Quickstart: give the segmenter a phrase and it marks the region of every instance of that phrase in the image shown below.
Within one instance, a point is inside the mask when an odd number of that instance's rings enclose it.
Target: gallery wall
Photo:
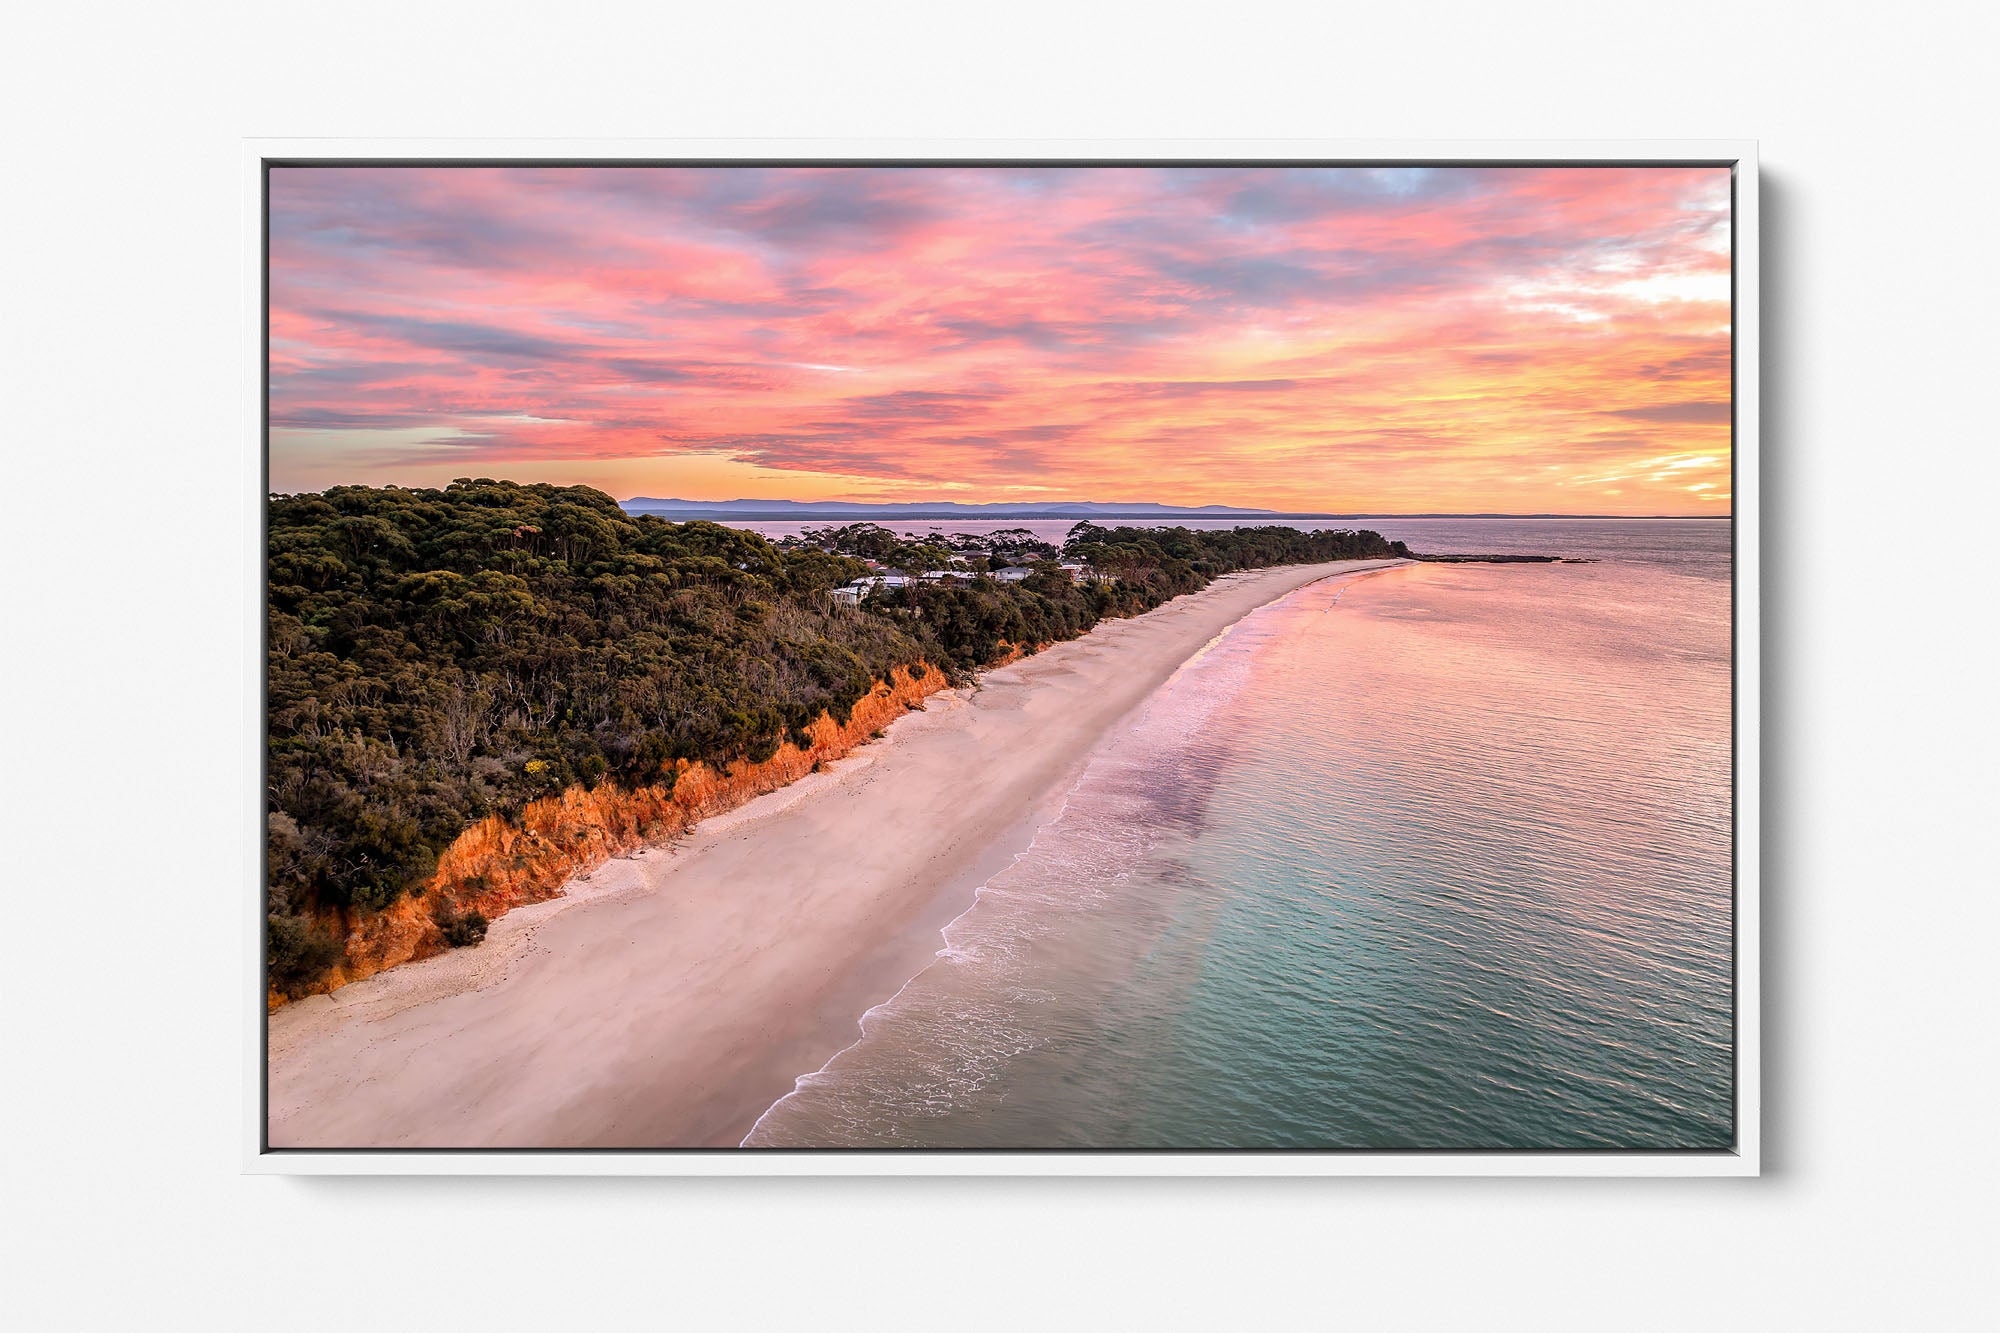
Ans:
[[[1992,10],[1966,2],[1898,12],[1712,2],[1616,7],[1565,4],[837,6],[366,3],[340,6],[44,7],[19,15],[5,99],[8,651],[4,1147],[11,1298],[25,1328],[111,1328],[171,1315],[207,1327],[1188,1328],[1973,1326],[1990,1237],[1992,859],[1972,836],[1995,812],[1992,600],[1981,564],[1996,484],[1990,397],[1996,188],[1975,133],[1991,125]],[[1740,1181],[294,1180],[242,1176],[242,899],[250,786],[246,477],[241,138],[251,136],[1758,138],[1765,168],[1766,1176]]]

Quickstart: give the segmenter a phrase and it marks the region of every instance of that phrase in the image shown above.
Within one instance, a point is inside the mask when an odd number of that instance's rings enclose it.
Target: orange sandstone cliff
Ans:
[[[899,667],[858,702],[844,727],[824,712],[807,730],[811,743],[803,749],[786,741],[771,758],[760,763],[736,761],[720,772],[705,764],[679,761],[675,782],[628,790],[606,782],[590,790],[574,785],[558,795],[531,802],[512,820],[493,815],[464,830],[441,855],[434,874],[382,912],[332,911],[320,919],[344,944],[344,956],[313,990],[321,994],[399,964],[443,952],[447,947],[436,916],[477,911],[492,920],[515,907],[561,896],[567,880],[629,850],[682,833],[703,817],[726,811],[793,781],[827,761],[840,758],[947,684],[943,672],[929,667],[919,679]],[[274,991],[267,999],[273,1009],[285,1001]]]

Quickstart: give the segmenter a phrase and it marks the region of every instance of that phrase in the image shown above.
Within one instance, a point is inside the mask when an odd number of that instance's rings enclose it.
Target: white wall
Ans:
[[[226,1328],[567,1327],[623,1322],[718,1327],[1455,1327],[1967,1327],[1992,1287],[1994,857],[1966,829],[1995,815],[1994,605],[1982,556],[1995,495],[1992,8],[1559,3],[1326,5],[1044,4],[763,7],[350,1],[342,5],[34,5],[10,14],[4,113],[6,574],[4,948],[6,1305],[25,1328],[114,1327],[175,1315]],[[239,136],[418,135],[1760,138],[1767,176],[1767,1177],[1743,1182],[1172,1182],[287,1180],[239,1177],[238,857],[245,678],[229,652],[241,620]]]

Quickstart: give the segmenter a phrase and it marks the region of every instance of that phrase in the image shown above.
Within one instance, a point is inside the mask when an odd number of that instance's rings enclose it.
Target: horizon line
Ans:
[[[1657,520],[1733,520],[1734,513],[1647,513],[1467,511],[1327,511],[1269,510],[1235,506],[1154,506],[1152,510],[1136,507],[1130,510],[1066,511],[1058,507],[1037,512],[999,508],[1006,502],[937,502],[943,504],[991,503],[997,507],[993,517],[1088,518],[1132,517],[1287,518],[1551,518]],[[779,511],[727,507],[729,501],[692,501],[685,504],[715,506],[704,510],[675,510],[656,500],[668,512],[776,519],[793,517]],[[863,502],[779,501],[788,504],[825,504],[821,516],[923,502]],[[914,512],[883,516],[904,519],[955,516],[941,510],[933,514],[917,508]],[[635,497],[616,501],[622,507],[647,501],[652,497]],[[1227,509],[1229,513],[1201,514],[1203,508]],[[1053,502],[1024,502],[1029,505]]]
[[[1329,511],[1269,509],[1214,501],[1197,504],[1174,504],[1158,501],[904,500],[805,500],[771,497],[706,500],[645,496],[617,497],[601,490],[621,508],[642,503],[656,504],[669,513],[790,521],[799,515],[752,507],[763,505],[821,506],[817,517],[835,517],[846,511],[907,507],[911,512],[878,516],[901,519],[966,517],[945,512],[951,507],[992,509],[990,517],[1065,518],[1205,517],[1209,518],[1344,519],[1506,518],[1515,519],[1734,520],[1734,509],[1721,513],[1627,513],[1528,511]],[[294,491],[269,490],[268,495],[323,495],[326,491],[351,486],[392,490],[443,490],[446,486],[414,486],[398,483],[339,482],[315,489]],[[491,480],[519,486],[542,484],[563,487],[578,485],[598,491],[588,483],[518,482],[508,478],[456,478],[464,481]],[[1099,513],[1082,512],[1086,506],[1098,506]],[[935,513],[923,506],[939,506]],[[1204,514],[1203,510],[1228,511]]]

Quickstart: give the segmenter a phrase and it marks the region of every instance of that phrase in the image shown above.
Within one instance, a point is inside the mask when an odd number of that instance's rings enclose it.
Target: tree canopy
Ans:
[[[896,667],[931,662],[961,679],[1014,647],[1076,637],[1105,617],[1138,613],[1234,568],[1398,553],[1374,533],[1305,534],[1283,527],[1216,532],[1076,526],[1061,553],[1103,572],[1107,579],[1077,584],[1053,564],[1054,548],[1021,530],[974,541],[935,534],[914,541],[868,524],[813,532],[778,545],[738,528],[625,514],[611,497],[589,488],[462,479],[440,490],[354,487],[270,499],[268,541],[267,896],[274,986],[306,984],[335,960],[313,916],[384,908],[432,872],[439,854],[472,822],[577,784],[670,782],[677,760],[764,760],[825,711],[844,723],[863,694]],[[863,554],[894,569],[962,569],[965,582],[916,584],[840,607],[828,590],[868,572]],[[1017,584],[976,577],[981,569],[1038,560],[1037,573]]]

